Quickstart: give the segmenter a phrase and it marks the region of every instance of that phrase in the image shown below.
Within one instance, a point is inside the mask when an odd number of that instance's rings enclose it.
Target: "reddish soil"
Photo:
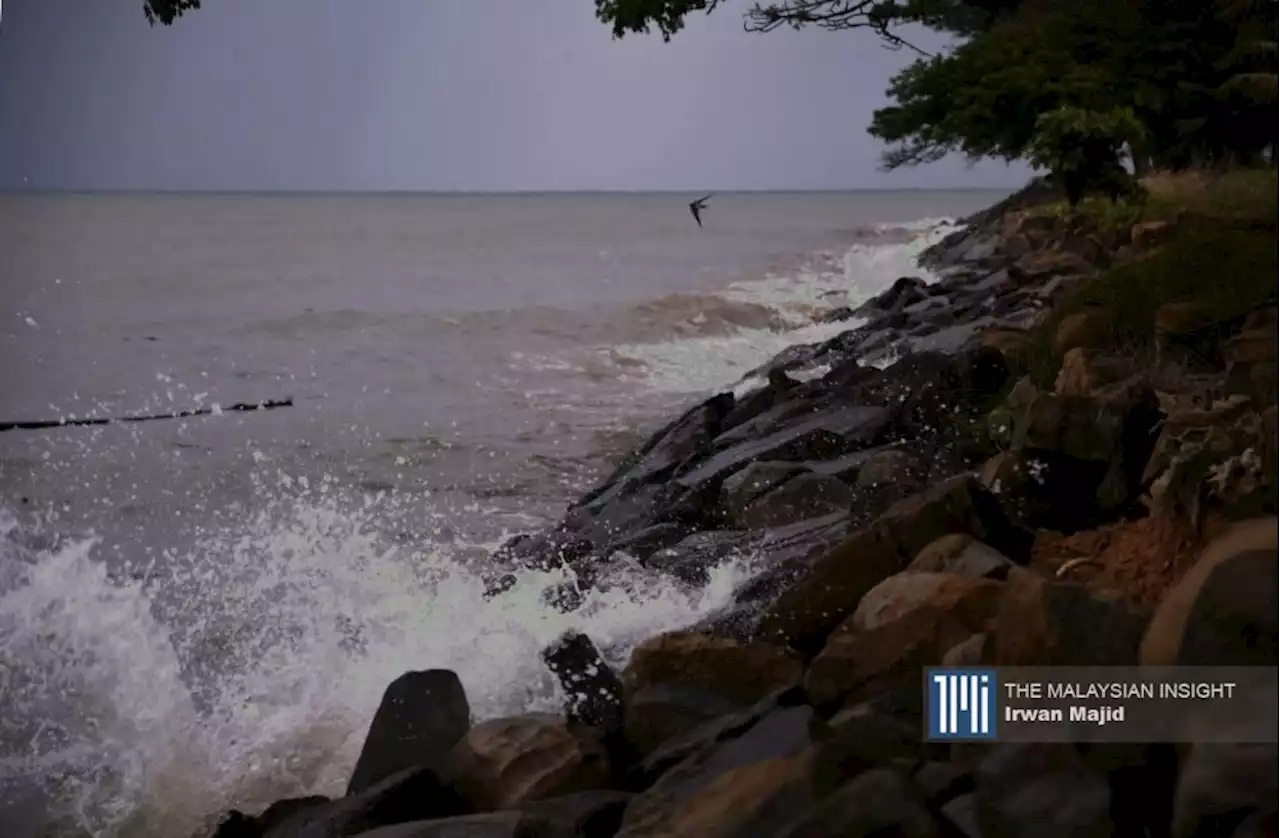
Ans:
[[[1136,602],[1152,605],[1157,604],[1166,590],[1177,581],[1195,560],[1203,543],[1190,526],[1176,517],[1162,515],[1118,523],[1068,536],[1046,531],[1039,532],[1033,549],[1032,564],[1054,574],[1070,562],[1060,578],[1084,583],[1091,587],[1114,589]]]

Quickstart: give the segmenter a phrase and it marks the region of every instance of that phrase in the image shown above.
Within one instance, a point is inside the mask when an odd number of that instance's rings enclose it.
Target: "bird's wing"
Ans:
[[[696,202],[700,205],[704,203],[711,197],[716,193],[711,193],[701,198]]]

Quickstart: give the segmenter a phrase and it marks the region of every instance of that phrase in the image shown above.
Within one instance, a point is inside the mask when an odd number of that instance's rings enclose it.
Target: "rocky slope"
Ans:
[[[756,555],[760,568],[725,611],[695,627],[649,640],[616,675],[585,636],[568,635],[543,655],[570,697],[563,717],[535,715],[471,723],[466,695],[452,672],[409,672],[389,687],[344,798],[282,801],[256,817],[232,812],[217,829],[220,838],[304,838],[311,836],[526,838],[801,838],[805,836],[1192,836],[1276,834],[1275,746],[938,745],[922,741],[921,666],[943,663],[1012,665],[1277,664],[1275,295],[1225,319],[1176,299],[1156,312],[1156,353],[1117,353],[1093,328],[1106,311],[1073,309],[1071,300],[1117,266],[1151,258],[1177,230],[1176,222],[1149,222],[1106,232],[1036,211],[1051,196],[1034,187],[978,217],[924,256],[939,282],[905,278],[858,310],[835,313],[857,326],[825,344],[791,348],[760,371],[769,384],[742,398],[722,393],[690,409],[653,436],[548,531],[512,540],[494,559],[506,569],[568,565],[584,586],[606,577],[617,556],[696,585],[727,555]],[[558,607],[576,607],[576,590],[557,592]]]

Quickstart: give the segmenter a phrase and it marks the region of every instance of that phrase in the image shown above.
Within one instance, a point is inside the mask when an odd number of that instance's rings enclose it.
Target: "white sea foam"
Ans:
[[[789,346],[825,341],[858,325],[849,321],[826,323],[814,322],[821,314],[843,306],[856,307],[907,274],[921,276],[927,281],[935,279],[916,264],[921,252],[957,228],[949,219],[927,219],[910,224],[883,227],[917,233],[905,243],[859,243],[840,254],[818,253],[799,270],[730,285],[718,295],[735,302],[765,305],[777,311],[789,329],[738,329],[727,335],[686,338],[654,343],[613,345],[598,351],[616,366],[618,376],[658,391],[685,394],[702,393],[739,382],[739,387],[749,389],[758,384],[741,378]]]
[[[458,550],[429,543],[389,548],[373,535],[381,511],[375,501],[356,511],[315,493],[307,499],[278,499],[239,528],[210,536],[191,554],[168,557],[164,571],[136,569],[120,580],[95,558],[93,540],[73,541],[55,549],[31,550],[14,541],[14,516],[0,513],[9,537],[0,536],[0,565],[17,569],[0,592],[0,815],[7,838],[50,834],[40,820],[56,807],[59,834],[178,837],[192,834],[209,815],[235,806],[252,810],[284,795],[340,793],[385,685],[406,670],[442,667],[458,671],[477,717],[559,707],[559,692],[537,652],[566,628],[582,628],[619,662],[634,644],[659,631],[687,623],[724,604],[745,570],[725,564],[704,591],[684,589],[669,581],[636,577],[608,591],[590,593],[580,610],[564,614],[543,602],[547,587],[567,580],[563,573],[527,573],[506,593],[486,600],[482,578],[458,564]]]

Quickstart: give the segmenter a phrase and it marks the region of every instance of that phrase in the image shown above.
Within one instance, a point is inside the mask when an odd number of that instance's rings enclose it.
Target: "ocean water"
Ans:
[[[977,191],[717,195],[698,229],[685,207],[692,194],[462,196],[0,195],[0,421],[155,413],[291,396],[293,408],[134,424],[0,433],[0,835],[186,837],[229,806],[253,810],[282,795],[340,793],[385,684],[407,669],[446,667],[458,671],[478,716],[556,708],[560,698],[536,651],[568,627],[584,629],[620,663],[636,642],[716,609],[751,570],[750,556],[728,561],[700,591],[626,571],[568,615],[545,604],[542,592],[565,574],[529,573],[503,595],[486,600],[480,574],[488,552],[507,535],[546,524],[676,408],[717,389],[750,387],[742,375],[790,344],[823,339],[850,326],[815,324],[821,312],[865,299],[915,268],[915,254],[947,231],[946,220],[992,204],[1003,194]]]

